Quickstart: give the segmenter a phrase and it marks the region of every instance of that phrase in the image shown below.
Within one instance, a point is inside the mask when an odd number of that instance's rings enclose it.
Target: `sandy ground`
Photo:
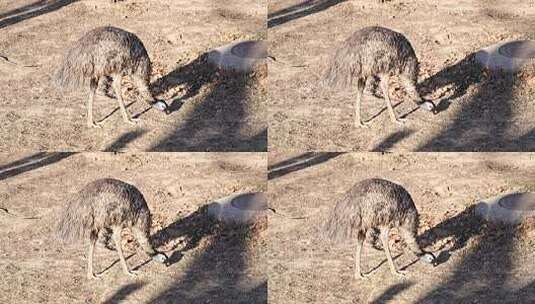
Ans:
[[[95,154],[88,153],[69,155],[36,155],[41,161],[31,163],[27,155],[0,155],[0,206],[19,216],[41,218],[30,220],[10,216],[0,210],[0,303],[267,303],[267,281],[265,265],[265,225],[238,229],[224,228],[210,221],[200,208],[214,200],[231,194],[252,191],[265,191],[267,187],[265,174],[267,159],[266,153],[202,153]],[[108,268],[101,280],[86,280],[86,244],[61,245],[54,240],[52,233],[56,222],[55,217],[65,205],[71,195],[88,182],[101,177],[114,177],[133,184],[138,187],[145,197],[153,216],[153,237],[174,263],[167,268],[160,264],[148,261],[148,257],[134,244],[128,232],[124,246],[127,256],[134,255],[126,262],[139,273],[136,279],[124,275],[118,262],[117,254],[102,247],[97,247],[95,263],[97,272]]]
[[[533,33],[535,6],[533,1],[513,0],[509,1],[445,0],[394,0],[390,1],[364,0],[359,1],[325,0],[306,1],[282,0],[269,2],[268,34],[271,53],[279,62],[269,62],[269,151],[291,150],[342,151],[394,150],[399,151],[527,151],[535,149],[535,111],[532,105],[534,79],[532,71],[513,76],[502,74],[490,75],[472,60],[471,54],[486,46],[503,41],[522,39],[534,39]],[[431,98],[439,107],[440,112],[436,115],[416,109],[396,82],[392,82],[391,93],[396,112],[410,120],[403,126],[394,125],[389,119],[384,102],[367,91],[363,103],[363,118],[373,121],[369,129],[355,128],[354,123],[354,90],[331,92],[319,86],[319,80],[328,61],[335,49],[356,30],[370,25],[380,25],[403,33],[411,42],[421,63],[420,84],[424,97]]]
[[[262,1],[239,1],[183,0],[119,1],[85,0],[81,1],[61,0],[17,0],[0,2],[0,54],[21,65],[17,66],[0,59],[0,119],[3,127],[0,133],[0,151],[30,151],[43,150],[84,151],[108,150],[151,151],[265,151],[267,146],[266,97],[265,73],[254,74],[247,77],[220,74],[208,67],[202,55],[214,48],[239,40],[266,38],[266,4]],[[135,33],[143,42],[153,63],[152,87],[154,92],[169,103],[173,112],[167,116],[136,100],[136,93],[128,78],[124,79],[123,94],[130,113],[140,115],[141,122],[135,127],[124,124],[116,101],[103,94],[98,95],[94,106],[96,119],[106,119],[102,130],[86,128],[86,103],[87,95],[86,91],[62,92],[52,84],[51,77],[66,50],[86,32],[97,26],[113,25]],[[37,65],[37,68],[26,68],[22,65]]]
[[[535,7],[534,1],[433,0],[351,1],[338,0],[224,1],[199,0],[191,1],[18,0],[0,2],[0,224],[0,303],[267,303],[506,303],[531,303],[535,297],[535,221],[510,228],[484,222],[474,216],[474,206],[479,200],[514,191],[535,191],[535,153],[457,153],[461,151],[527,151],[535,149],[535,128],[533,104],[535,77],[527,71],[514,75],[488,73],[474,62],[472,54],[480,48],[504,40],[533,38]],[[318,239],[318,228],[341,195],[359,180],[373,176],[386,178],[404,185],[411,194],[420,213],[420,242],[439,257],[440,264],[435,268],[417,262],[403,251],[403,242],[395,232],[390,239],[397,266],[410,272],[404,280],[390,275],[383,252],[365,247],[363,268],[376,270],[368,280],[353,280],[354,243],[330,245]],[[62,245],[52,238],[56,217],[73,193],[92,180],[104,177],[118,178],[136,185],[146,197],[153,216],[152,236],[158,247],[171,257],[172,265],[168,267],[149,261],[126,231],[124,245],[129,265],[140,273],[136,279],[124,276],[115,252],[97,248],[96,269],[106,271],[102,280],[86,280],[86,244]],[[437,115],[417,110],[394,80],[390,92],[398,113],[409,120],[403,127],[391,124],[382,100],[366,90],[362,114],[373,121],[368,129],[357,129],[353,123],[355,92],[331,92],[317,85],[334,49],[355,30],[368,25],[381,25],[402,32],[411,40],[421,64],[420,88],[425,97],[432,99],[440,108]],[[151,109],[136,99],[136,91],[126,77],[123,90],[129,112],[142,119],[135,127],[123,123],[116,101],[100,92],[95,103],[95,117],[104,119],[103,130],[86,127],[85,91],[63,92],[52,85],[52,75],[67,48],[89,29],[110,24],[138,34],[153,61],[152,90],[172,107],[169,116]],[[203,206],[223,196],[250,191],[267,191],[273,211],[267,221],[251,227],[231,228],[216,224],[205,215]],[[246,77],[218,72],[206,64],[205,52],[231,42],[249,39],[269,39],[271,59],[266,67]],[[260,153],[144,153],[140,151],[247,151]],[[55,153],[38,151],[119,151],[128,153]],[[458,151],[454,153],[401,153],[402,151]],[[344,153],[348,151],[392,151],[399,153]]]
[[[518,303],[532,303],[535,296],[535,281],[534,248],[535,222],[530,221],[512,229],[480,221],[473,213],[473,206],[482,199],[513,191],[535,191],[535,154],[513,154],[427,153],[407,154],[353,153],[341,155],[302,169],[273,177],[268,183],[270,204],[281,215],[307,218],[303,220],[294,220],[278,216],[270,216],[268,235],[270,251],[268,255],[269,303]],[[333,246],[318,239],[317,228],[342,195],[357,181],[371,177],[381,177],[400,183],[409,191],[420,214],[420,237],[426,249],[435,253],[441,262],[436,268],[419,262],[411,264],[416,259],[409,254],[404,254],[395,260],[396,265],[409,271],[404,280],[391,275],[383,252],[366,246],[363,253],[364,270],[378,269],[367,280],[353,280],[353,270],[355,242]],[[270,167],[297,154],[270,153]],[[391,242],[395,257],[401,253],[403,247],[398,236],[392,235]]]

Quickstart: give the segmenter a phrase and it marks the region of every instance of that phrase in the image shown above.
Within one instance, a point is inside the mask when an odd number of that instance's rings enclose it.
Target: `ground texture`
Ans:
[[[266,151],[267,140],[265,72],[242,77],[221,74],[206,64],[204,53],[214,48],[239,40],[265,39],[265,3],[261,1],[173,1],[154,0],[148,1],[110,1],[92,0],[76,1],[54,0],[41,1],[17,0],[0,2],[0,55],[20,65],[14,65],[0,58],[0,117],[3,127],[0,133],[0,151],[47,150],[84,151],[88,150],[185,151]],[[102,129],[91,129],[86,126],[86,90],[62,92],[52,84],[52,76],[66,50],[86,32],[96,27],[112,25],[135,33],[143,42],[153,63],[152,88],[157,97],[167,100],[173,112],[166,116],[136,99],[137,93],[127,77],[123,83],[123,95],[129,111],[141,119],[137,126],[125,125],[119,112],[116,100],[101,93],[96,98],[94,109],[96,120],[105,119]]]
[[[484,222],[474,215],[474,205],[481,200],[513,191],[535,191],[535,154],[469,154],[457,153],[435,154],[430,153],[404,154],[354,153],[341,155],[302,169],[274,177],[268,182],[270,204],[281,216],[270,216],[268,238],[270,251],[268,255],[269,303],[510,303],[531,303],[535,297],[535,281],[534,248],[535,222],[529,221],[517,227],[509,228]],[[323,221],[343,194],[357,181],[371,177],[381,177],[402,184],[410,193],[420,214],[419,236],[426,249],[438,256],[440,264],[436,267],[417,262],[411,254],[403,254],[394,260],[397,266],[408,271],[406,278],[401,279],[390,274],[384,253],[369,246],[364,246],[363,257],[364,271],[378,269],[366,280],[353,279],[355,243],[332,245],[320,240],[317,233]],[[390,239],[394,257],[400,255],[404,247],[398,235],[393,234]],[[270,153],[270,166],[296,155]],[[307,217],[302,220],[290,219],[286,217]]]
[[[21,156],[0,155],[0,163],[11,166],[0,168],[0,255],[0,303],[245,303],[266,303],[267,294],[265,223],[250,227],[224,227],[210,220],[202,208],[214,200],[235,193],[266,190],[265,171],[267,158],[264,153],[250,154],[118,154],[50,154],[34,155],[32,159]],[[55,240],[53,234],[58,215],[73,194],[88,182],[101,177],[112,177],[134,184],[143,194],[153,215],[152,237],[160,249],[168,254],[173,264],[168,267],[150,261],[125,229],[124,247],[128,265],[139,272],[137,278],[130,278],[122,272],[116,252],[97,246],[95,263],[96,271],[106,270],[101,280],[86,279],[87,242],[63,245]],[[37,219],[24,219],[20,217],[40,217]]]
[[[532,151],[535,147],[535,123],[532,118],[535,114],[532,104],[535,79],[531,70],[513,76],[490,74],[474,62],[472,54],[482,48],[498,42],[520,39],[533,39],[535,8],[533,1],[428,0],[356,1],[330,0],[302,1],[283,0],[270,2],[268,29],[270,53],[276,60],[269,63],[269,145],[272,151],[286,150],[301,151],[371,151],[398,150],[413,151]],[[410,120],[403,126],[394,125],[388,118],[384,101],[366,91],[362,108],[365,121],[371,120],[371,127],[366,129],[354,127],[354,113],[355,89],[333,92],[318,85],[324,70],[337,47],[357,29],[374,25],[387,27],[403,33],[411,42],[421,63],[420,82],[421,92],[437,104],[440,111],[436,116],[416,108],[397,83],[392,79],[391,94],[396,112]]]

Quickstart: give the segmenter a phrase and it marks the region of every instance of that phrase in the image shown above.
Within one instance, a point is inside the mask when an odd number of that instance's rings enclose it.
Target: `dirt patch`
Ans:
[[[144,1],[62,1],[58,0],[40,1],[19,0],[0,3],[0,55],[20,64],[14,65],[0,59],[0,118],[5,126],[0,133],[0,151],[60,150],[64,151],[97,150],[176,151],[265,151],[267,146],[266,95],[266,74],[262,73],[241,77],[221,74],[207,66],[203,54],[212,49],[238,40],[265,39],[265,4],[257,1],[244,1],[239,6],[226,1]],[[122,120],[116,100],[101,93],[96,97],[94,109],[96,119],[106,119],[102,130],[87,128],[85,124],[87,91],[62,92],[52,85],[52,75],[63,55],[73,42],[94,27],[112,25],[135,33],[143,42],[153,63],[152,88],[158,98],[165,99],[173,111],[169,116],[151,108],[136,98],[137,93],[128,78],[124,78],[123,93],[130,114],[139,114],[140,122],[137,126],[128,126]],[[21,65],[38,65],[32,69]]]
[[[270,216],[268,233],[269,247],[269,303],[528,303],[535,295],[535,267],[531,261],[535,258],[533,237],[535,233],[533,221],[514,227],[499,226],[486,223],[474,216],[474,206],[482,199],[515,191],[527,191],[533,186],[535,163],[533,154],[481,153],[476,154],[454,153],[380,154],[376,153],[351,153],[340,155],[323,162],[269,180],[269,205],[283,215],[307,218],[303,220],[293,220],[278,216]],[[366,271],[377,269],[368,280],[353,279],[354,256],[357,242],[333,246],[319,240],[318,230],[324,219],[344,193],[359,180],[373,177],[381,177],[401,184],[409,191],[420,214],[419,240],[424,247],[438,256],[440,264],[434,268],[427,264],[416,262],[416,258],[409,254],[403,254],[404,244],[395,232],[390,239],[397,266],[408,271],[407,277],[401,280],[390,273],[384,253],[365,244],[363,255],[363,264]],[[278,153],[270,157],[270,166],[295,156]]]
[[[505,40],[534,39],[531,29],[534,25],[535,7],[531,1],[415,1],[342,1],[338,0],[296,1],[270,1],[269,12],[269,32],[270,54],[279,61],[269,63],[269,120],[270,124],[269,143],[271,150],[362,151],[406,150],[416,151],[529,151],[535,147],[535,124],[531,118],[535,115],[531,102],[535,93],[532,87],[534,75],[532,70],[512,77],[505,74],[490,75],[473,61],[473,53],[487,46]],[[394,79],[390,91],[397,114],[410,120],[402,127],[393,124],[388,117],[384,101],[366,89],[362,107],[364,120],[372,120],[370,129],[356,128],[354,124],[354,106],[357,90],[331,92],[321,87],[319,83],[325,68],[335,49],[356,30],[371,25],[384,26],[403,33],[411,42],[421,63],[420,88],[424,96],[437,103],[440,112],[436,115],[418,109]]]
[[[26,155],[0,155],[0,163],[6,165],[0,168],[1,207],[9,211],[12,215],[0,211],[0,269],[5,275],[0,284],[0,303],[64,303],[71,302],[96,303],[206,303],[210,301],[218,303],[267,303],[267,283],[265,253],[266,244],[265,233],[267,223],[260,223],[254,226],[234,227],[223,226],[210,219],[205,212],[206,205],[217,199],[237,193],[267,190],[265,175],[267,156],[263,153],[226,153],[210,154],[170,153],[122,154],[87,153],[66,155],[41,162]],[[63,246],[54,240],[52,234],[56,221],[55,216],[64,206],[73,193],[92,180],[103,177],[119,178],[138,187],[145,197],[153,216],[152,238],[160,250],[166,252],[173,264],[167,268],[160,264],[151,262],[126,230],[123,246],[128,265],[139,273],[136,279],[128,278],[121,270],[116,252],[110,251],[101,246],[96,249],[95,267],[98,272],[107,269],[101,280],[86,280],[87,242]],[[35,220],[26,220],[19,217],[40,217]],[[26,166],[30,159],[34,160],[32,167]],[[37,157],[47,159],[44,154]]]

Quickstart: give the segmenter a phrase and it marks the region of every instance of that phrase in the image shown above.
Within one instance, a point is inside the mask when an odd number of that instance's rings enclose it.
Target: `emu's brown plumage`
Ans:
[[[357,86],[357,98],[355,106],[355,125],[360,126],[365,126],[360,114],[361,101],[367,78],[378,76],[381,80],[381,87],[392,122],[399,123],[403,122],[395,116],[388,92],[388,84],[390,76],[398,76],[401,80],[414,102],[424,109],[431,111],[435,110],[433,103],[422,99],[416,88],[419,65],[414,50],[406,37],[399,33],[386,28],[374,26],[362,28],[349,37],[336,52],[325,76],[325,83],[333,87],[344,88]]]
[[[126,263],[121,246],[121,231],[125,228],[130,228],[139,244],[150,257],[161,262],[167,263],[167,257],[162,253],[157,252],[153,247],[150,240],[151,215],[146,202],[140,191],[132,185],[115,179],[100,179],[90,183],[75,195],[61,215],[57,229],[57,236],[64,241],[69,241],[81,239],[89,239],[88,270],[88,278],[95,278],[96,276],[93,270],[93,258],[94,248],[99,234],[106,233],[111,230],[116,249],[125,273],[133,275]]]
[[[89,87],[88,110],[87,122],[89,126],[98,127],[99,125],[94,121],[92,108],[94,97],[99,81],[108,77],[112,79],[112,86],[115,92],[125,122],[134,124],[134,120],[127,113],[121,93],[121,81],[123,76],[131,76],[143,100],[150,105],[155,105],[156,101],[149,88],[149,84],[151,69],[151,63],[145,47],[139,38],[134,34],[118,28],[108,26],[96,28],[90,31],[78,40],[66,54],[60,66],[55,75],[55,81],[58,86],[76,88]]]
[[[433,255],[422,250],[416,240],[419,219],[417,210],[409,193],[401,186],[386,180],[376,178],[363,180],[352,187],[336,205],[331,215],[326,222],[323,230],[324,238],[336,242],[357,240],[357,252],[355,264],[355,277],[364,277],[361,271],[360,264],[361,251],[367,233],[380,231],[380,236],[392,273],[401,274],[393,263],[388,243],[388,237],[390,229],[397,228],[412,252],[426,262],[433,263],[435,259]]]

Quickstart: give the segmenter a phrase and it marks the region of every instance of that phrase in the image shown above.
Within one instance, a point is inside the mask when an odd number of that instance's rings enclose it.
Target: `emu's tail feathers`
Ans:
[[[89,237],[90,234],[93,230],[94,222],[93,211],[91,207],[80,203],[75,200],[70,203],[60,216],[56,231],[56,238],[65,242],[69,242]]]
[[[56,86],[66,88],[80,88],[86,86],[88,86],[94,73],[94,64],[92,55],[78,47],[75,47],[67,52],[59,67],[55,72],[53,79]]]
[[[351,240],[355,240],[358,236],[359,232],[361,232],[361,215],[355,210],[355,206],[347,196],[343,200],[339,201],[334,209],[324,221],[323,221],[320,234],[322,239],[336,243]]]
[[[343,89],[351,87],[360,73],[360,66],[359,59],[356,52],[347,45],[345,43],[340,49],[339,48],[329,64],[326,70],[322,83],[325,86],[329,86],[333,88],[338,88]]]

